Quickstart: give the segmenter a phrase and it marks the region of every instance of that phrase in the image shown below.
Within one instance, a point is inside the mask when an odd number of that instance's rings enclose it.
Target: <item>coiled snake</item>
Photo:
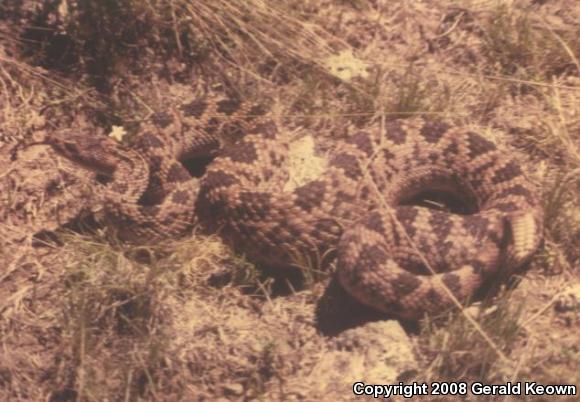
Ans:
[[[70,130],[49,136],[46,141],[61,154],[112,177],[103,192],[106,209],[117,221],[126,239],[148,240],[187,234],[197,220],[209,231],[216,231],[229,244],[259,264],[292,265],[300,261],[318,259],[336,249],[338,278],[345,289],[362,303],[402,318],[415,319],[426,313],[435,313],[452,305],[446,288],[462,301],[469,299],[486,283],[508,276],[527,262],[542,241],[542,212],[538,195],[514,157],[472,130],[417,118],[396,120],[354,132],[331,153],[327,169],[317,178],[291,191],[283,190],[288,177],[288,138],[265,115],[263,108],[230,99],[206,99],[183,105],[175,113],[158,115],[155,124],[143,129],[133,149],[124,148],[109,138],[91,138]],[[472,205],[473,213],[463,215],[411,205],[406,202],[422,191],[443,191],[461,193]],[[198,183],[178,161],[191,156],[211,152],[219,153]],[[220,149],[218,136],[234,127],[241,135],[241,139]]]

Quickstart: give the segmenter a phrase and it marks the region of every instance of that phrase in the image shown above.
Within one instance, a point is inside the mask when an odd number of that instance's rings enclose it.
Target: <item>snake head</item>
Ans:
[[[87,168],[108,176],[114,171],[117,161],[114,156],[119,145],[112,139],[76,130],[67,129],[53,132],[45,136],[44,140],[38,143],[51,146],[56,153],[66,158]]]

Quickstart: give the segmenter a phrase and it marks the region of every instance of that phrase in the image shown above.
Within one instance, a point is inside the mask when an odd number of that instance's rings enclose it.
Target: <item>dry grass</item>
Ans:
[[[578,385],[578,311],[559,313],[552,309],[554,299],[570,284],[577,284],[580,243],[580,79],[578,27],[561,15],[580,15],[577,4],[562,0],[543,6],[526,1],[509,2],[467,1],[459,7],[455,2],[364,2],[224,1],[171,0],[125,1],[64,1],[68,6],[52,26],[66,33],[66,41],[56,45],[51,32],[33,35],[38,42],[30,44],[30,30],[20,37],[16,18],[8,30],[0,24],[0,38],[11,38],[0,49],[0,140],[4,142],[25,138],[36,130],[65,126],[79,120],[107,128],[115,118],[139,120],[141,109],[155,109],[150,94],[159,81],[189,82],[191,76],[224,85],[249,97],[277,99],[280,117],[291,127],[303,126],[324,137],[340,136],[337,127],[346,122],[365,124],[379,117],[393,118],[421,114],[472,126],[499,143],[513,147],[544,194],[547,241],[532,263],[533,270],[515,291],[505,291],[474,315],[475,324],[458,313],[424,321],[415,339],[422,362],[416,381],[459,380],[493,383],[525,380]],[[145,248],[113,243],[106,232],[89,236],[62,231],[56,244],[32,249],[29,255],[13,256],[7,247],[0,251],[9,264],[0,273],[0,399],[9,400],[291,400],[309,397],[288,385],[312,370],[328,350],[327,339],[316,333],[313,312],[320,288],[319,262],[298,260],[309,285],[300,292],[284,284],[288,278],[270,277],[223,246],[216,238],[196,235],[186,240]],[[350,400],[350,378],[345,378],[344,389],[337,389],[331,400]],[[276,297],[282,287],[289,296]],[[30,66],[40,62],[45,70]]]
[[[504,3],[498,3],[496,9],[492,10],[491,21],[485,28],[485,48],[486,55],[500,70],[492,72],[508,75],[512,78],[543,82],[555,75],[559,75],[567,71],[580,72],[580,65],[577,59],[580,49],[575,39],[580,32],[577,28],[554,24],[550,26],[542,16],[534,18],[533,10]]]

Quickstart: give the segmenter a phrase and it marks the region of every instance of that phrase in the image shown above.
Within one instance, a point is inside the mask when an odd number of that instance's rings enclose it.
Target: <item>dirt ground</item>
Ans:
[[[354,382],[385,385],[444,382],[496,384],[517,383],[580,385],[580,6],[575,0],[451,1],[325,0],[227,1],[175,0],[141,1],[11,0],[0,3],[0,388],[0,401],[334,401],[372,399],[352,393]],[[215,90],[267,103],[273,119],[296,139],[292,149],[294,181],[301,183],[323,168],[325,151],[340,139],[346,125],[362,126],[390,119],[419,115],[470,127],[515,155],[542,194],[545,217],[544,243],[517,285],[462,311],[449,312],[414,323],[400,323],[357,305],[333,282],[331,265],[324,273],[312,267],[298,272],[274,272],[255,266],[227,248],[218,237],[195,230],[190,237],[145,247],[118,242],[112,224],[106,220],[96,189],[103,184],[97,175],[35,143],[53,129],[74,128],[92,135],[111,135],[129,139],[154,112],[164,112]],[[579,395],[555,396],[529,394],[485,397],[490,400],[577,401]],[[457,390],[454,396],[415,395],[411,400],[478,400],[484,398]],[[192,161],[190,171],[201,176],[206,161]]]

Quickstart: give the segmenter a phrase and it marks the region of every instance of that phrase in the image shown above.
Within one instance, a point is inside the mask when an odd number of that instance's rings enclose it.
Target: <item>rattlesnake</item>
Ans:
[[[419,118],[395,120],[354,132],[331,153],[327,169],[317,178],[291,191],[283,191],[288,177],[287,157],[289,141],[274,123],[267,119],[262,108],[233,100],[207,99],[184,105],[172,114],[160,115],[154,129],[145,128],[134,149],[122,149],[109,140],[81,138],[70,131],[51,137],[46,141],[62,154],[113,176],[105,191],[108,209],[129,233],[128,237],[155,238],[186,233],[197,219],[210,232],[216,232],[235,249],[261,265],[292,265],[322,260],[333,251],[337,251],[337,274],[342,286],[362,303],[402,318],[416,319],[426,313],[435,313],[451,305],[446,288],[462,301],[469,299],[487,282],[508,276],[527,262],[542,240],[542,212],[537,194],[514,158],[480,135],[469,130]],[[404,204],[424,190],[461,193],[474,207],[472,213],[462,215]],[[244,134],[240,141],[223,146],[198,185],[177,161],[198,152],[217,151],[217,135],[233,127]],[[435,275],[426,268],[423,258],[427,260]]]

